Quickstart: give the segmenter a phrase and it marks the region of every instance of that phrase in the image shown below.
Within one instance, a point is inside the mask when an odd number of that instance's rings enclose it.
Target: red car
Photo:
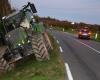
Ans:
[[[87,28],[82,28],[84,29],[80,29],[78,34],[78,38],[84,39],[82,38],[86,39],[90,39],[91,37],[91,31]]]

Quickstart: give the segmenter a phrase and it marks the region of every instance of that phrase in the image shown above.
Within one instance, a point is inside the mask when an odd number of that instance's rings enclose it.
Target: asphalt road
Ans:
[[[70,74],[69,77],[70,80],[100,80],[100,43],[98,42],[97,42],[90,40],[85,40],[79,39],[75,36],[68,33],[61,32],[57,31],[52,31],[53,36],[57,37],[56,38],[57,41],[58,39],[59,46],[63,47],[62,48],[62,52],[61,54],[64,60],[64,62],[68,64],[70,69],[71,74],[71,76]],[[70,75],[71,77],[72,75],[72,78],[70,78]],[[70,73],[66,73],[68,74]]]

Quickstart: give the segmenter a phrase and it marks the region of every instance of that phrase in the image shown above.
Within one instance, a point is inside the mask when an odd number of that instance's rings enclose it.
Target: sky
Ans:
[[[35,5],[37,9],[38,13],[37,13],[38,15],[43,17],[44,16],[50,16],[54,18],[56,18],[62,20],[67,20],[73,22],[84,22],[90,24],[100,24],[100,0],[10,0],[10,1],[12,5],[12,7],[16,8],[17,9],[21,9],[21,7],[29,1],[33,2]]]

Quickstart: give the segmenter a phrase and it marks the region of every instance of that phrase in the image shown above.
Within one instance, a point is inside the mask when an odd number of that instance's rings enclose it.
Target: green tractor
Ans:
[[[37,60],[41,61],[45,60],[49,60],[48,47],[47,43],[44,42],[48,41],[47,42],[49,41],[50,47],[51,45],[49,40],[43,38],[48,38],[43,35],[43,31],[42,33],[39,26],[39,30],[37,26],[37,28],[33,29],[32,25],[33,26],[35,24],[32,17],[34,14],[35,13],[37,12],[34,5],[35,4],[29,3],[26,5],[25,5],[23,9],[6,17],[3,18],[2,21],[5,32],[4,31],[5,44],[7,47],[7,48],[4,53],[3,56],[3,57],[8,63],[9,64],[10,64],[19,60],[23,58],[25,58],[25,56],[28,56],[34,54],[34,55],[36,59]],[[35,29],[38,29],[38,31],[36,30]]]

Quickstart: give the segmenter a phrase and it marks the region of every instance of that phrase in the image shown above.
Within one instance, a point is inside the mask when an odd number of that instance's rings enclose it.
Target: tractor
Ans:
[[[51,47],[51,44],[48,36],[45,32],[44,28],[42,23],[39,23],[35,22],[34,15],[37,11],[33,3],[28,2],[28,4],[24,6],[21,10],[14,12],[16,13],[11,14],[8,16],[3,17],[2,19],[2,23],[4,31],[4,42],[6,47],[7,47],[3,55],[3,59],[6,60],[7,64],[11,64],[21,59],[25,58],[25,57],[33,54],[38,61],[49,60],[49,58],[50,60],[48,51]]]

